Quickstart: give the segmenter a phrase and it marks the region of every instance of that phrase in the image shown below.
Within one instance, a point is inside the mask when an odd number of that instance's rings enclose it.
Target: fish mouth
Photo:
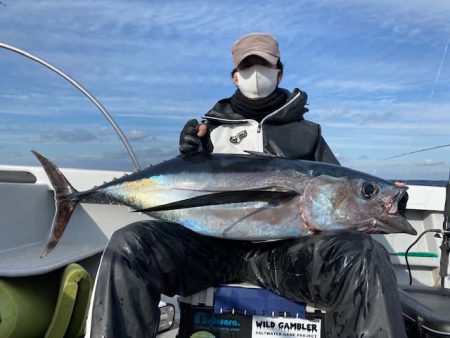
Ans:
[[[387,203],[386,203],[384,207],[386,213],[391,214],[397,214],[398,212],[398,204],[391,201]]]
[[[398,204],[403,197],[404,197],[406,193],[406,189],[402,189],[395,194],[393,198],[384,205],[384,209],[386,213],[391,214],[391,215],[398,214]]]
[[[405,196],[407,188],[403,188],[396,193],[393,198],[384,205],[384,209],[381,215],[376,218],[376,226],[377,230],[386,233],[405,233],[413,235],[417,235],[417,232],[407,220],[404,215],[399,213],[398,204],[401,199]]]
[[[417,235],[417,232],[412,226],[406,219],[406,218],[398,213],[394,215],[386,214],[387,218],[376,218],[376,228],[378,233],[383,233],[387,234],[392,233],[404,233],[412,235]]]

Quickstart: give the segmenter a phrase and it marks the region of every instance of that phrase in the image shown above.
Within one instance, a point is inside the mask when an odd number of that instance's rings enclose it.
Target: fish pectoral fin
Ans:
[[[299,195],[296,191],[290,190],[284,187],[268,187],[261,189],[241,190],[220,192],[197,196],[195,197],[178,201],[140,210],[136,210],[136,212],[151,212],[181,209],[205,206],[229,204],[233,203],[256,202],[279,203]]]

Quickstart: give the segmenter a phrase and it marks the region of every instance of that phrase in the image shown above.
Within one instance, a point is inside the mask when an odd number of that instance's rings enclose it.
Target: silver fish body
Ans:
[[[74,208],[79,201],[122,204],[160,219],[181,224],[190,229],[204,235],[225,238],[248,240],[259,240],[293,238],[316,232],[354,229],[368,233],[384,233],[403,232],[415,234],[415,230],[398,211],[398,202],[406,192],[406,187],[398,187],[382,179],[344,167],[324,163],[251,155],[212,155],[200,153],[192,156],[176,158],[84,192],[77,192],[51,162],[41,155],[34,152],[46,171],[55,189],[57,210],[50,238],[44,254],[48,254],[56,244],[63,231]]]

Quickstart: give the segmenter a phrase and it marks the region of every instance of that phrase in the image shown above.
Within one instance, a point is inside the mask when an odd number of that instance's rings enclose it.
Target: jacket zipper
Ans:
[[[280,111],[294,102],[301,93],[301,90],[295,97],[286,104],[268,115],[258,123],[257,130],[257,134],[261,134],[260,136],[260,140],[259,144],[260,144],[262,149],[261,150],[263,153],[264,149],[264,143],[262,131],[262,126],[265,120],[276,114]],[[220,121],[243,123],[247,123],[250,121],[246,120],[232,120],[219,118],[204,116],[201,118],[206,119],[212,119]]]
[[[283,106],[273,112],[262,119],[261,122],[258,123],[257,133],[260,133],[262,130],[262,125],[264,122],[266,120],[272,116],[276,114],[281,110],[285,108],[285,107],[289,105],[297,99],[297,98],[301,93],[300,91],[293,99]]]
[[[257,127],[258,134],[262,129],[262,125],[264,121],[276,114],[280,111],[294,102],[301,93],[302,92],[300,92],[296,94],[296,96],[287,103],[278,109],[266,116],[262,121],[258,123],[258,129]],[[202,118],[207,120],[209,119],[231,123],[248,123],[249,119],[235,120],[221,118],[206,116],[205,114]]]

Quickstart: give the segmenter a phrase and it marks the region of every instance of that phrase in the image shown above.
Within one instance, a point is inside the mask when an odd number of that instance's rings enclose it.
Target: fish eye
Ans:
[[[364,197],[368,199],[378,194],[378,189],[377,185],[373,182],[364,182],[361,188],[361,192]]]

